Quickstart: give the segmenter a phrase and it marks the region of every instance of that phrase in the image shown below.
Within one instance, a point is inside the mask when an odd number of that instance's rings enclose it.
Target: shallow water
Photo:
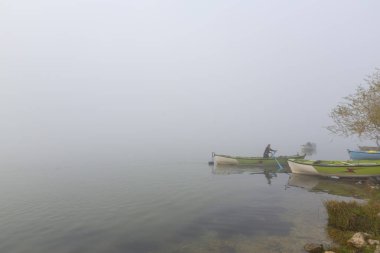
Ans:
[[[349,200],[353,198],[331,194],[326,190],[309,191],[320,182],[313,179],[289,180],[289,173],[264,173],[260,168],[213,168],[204,163],[168,163],[157,165],[141,165],[78,167],[1,169],[0,188],[0,252],[56,253],[79,252],[83,253],[92,252],[124,253],[173,252],[302,252],[303,245],[308,242],[329,243],[325,234],[326,216],[323,201],[330,199],[340,199]]]

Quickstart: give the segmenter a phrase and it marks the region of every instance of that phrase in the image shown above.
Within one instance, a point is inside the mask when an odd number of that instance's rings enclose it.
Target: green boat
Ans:
[[[292,173],[301,174],[316,175],[325,176],[348,177],[369,177],[380,176],[380,160],[360,160],[338,161],[316,160],[293,159],[289,159],[288,162],[290,169]]]
[[[217,154],[213,153],[213,161],[214,165],[254,165],[273,166],[277,165],[277,162],[284,166],[287,166],[287,163],[288,159],[304,159],[306,155],[302,155],[282,156],[265,158],[261,157],[254,157],[234,156]]]

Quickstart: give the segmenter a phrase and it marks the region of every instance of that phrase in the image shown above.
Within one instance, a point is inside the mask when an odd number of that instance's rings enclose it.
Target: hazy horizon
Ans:
[[[105,163],[147,160],[154,161],[208,161],[212,152],[243,155],[261,155],[268,142],[283,155],[291,155],[300,151],[300,145],[310,141],[317,144],[316,159],[348,159],[346,148],[355,148],[359,144],[374,144],[369,141],[331,135],[325,127],[332,123],[328,113],[347,96],[353,93],[368,75],[372,74],[379,65],[380,53],[379,16],[380,2],[376,1],[219,1],[158,1],[82,0],[50,1],[2,0],[0,4],[0,117],[0,165],[5,166],[63,166],[81,161],[101,161]]]

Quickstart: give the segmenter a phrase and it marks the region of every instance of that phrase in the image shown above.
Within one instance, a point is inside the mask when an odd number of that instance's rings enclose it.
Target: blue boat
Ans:
[[[350,158],[350,159],[355,160],[380,160],[380,151],[373,150],[367,151],[359,151],[347,150],[349,154]]]

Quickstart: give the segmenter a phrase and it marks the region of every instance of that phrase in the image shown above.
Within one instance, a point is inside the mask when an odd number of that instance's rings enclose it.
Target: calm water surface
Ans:
[[[70,253],[105,252],[110,253],[185,252],[302,252],[303,245],[308,242],[329,242],[324,231],[327,217],[322,202],[329,199],[352,199],[320,191],[314,192],[307,191],[319,183],[317,179],[293,179],[289,184],[289,173],[262,174],[260,169],[213,168],[203,163],[172,163],[149,165],[110,166],[41,168],[2,168],[0,180],[0,252],[5,253],[27,252],[32,253]]]

